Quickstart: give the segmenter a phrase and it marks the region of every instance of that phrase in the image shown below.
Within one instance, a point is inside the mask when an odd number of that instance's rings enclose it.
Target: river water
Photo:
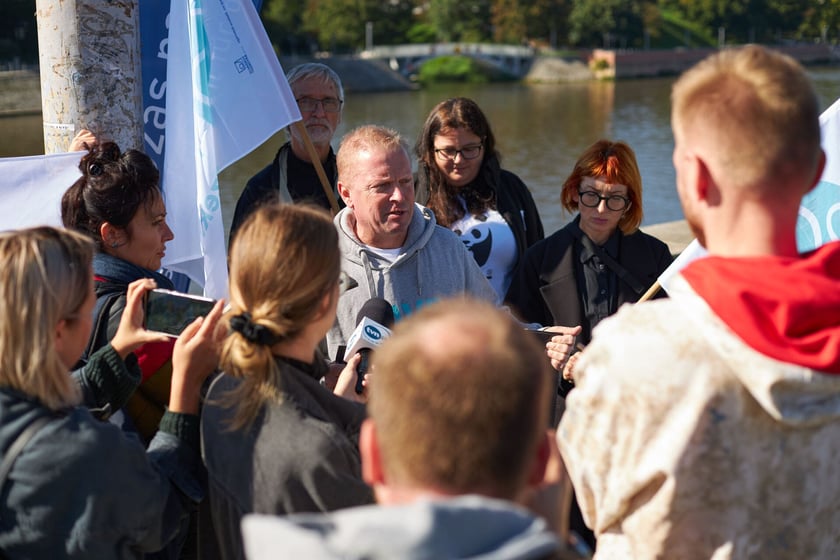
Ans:
[[[342,122],[336,136],[335,147],[344,133],[356,126],[368,123],[384,124],[398,130],[413,144],[427,114],[436,103],[448,97],[463,95],[475,99],[490,119],[505,168],[519,175],[531,190],[538,205],[547,235],[567,223],[571,217],[563,212],[559,203],[560,188],[582,150],[600,137],[627,141],[636,152],[644,185],[644,225],[683,219],[674,187],[674,172],[671,162],[673,140],[669,122],[669,96],[673,77],[609,82],[528,85],[522,84],[448,85],[418,91],[348,95]],[[224,222],[228,228],[235,203],[247,179],[271,161],[286,133],[280,132],[250,154],[224,171],[220,178]],[[0,118],[0,157],[43,154],[43,146],[40,116]],[[824,109],[840,96],[840,67],[809,69]]]

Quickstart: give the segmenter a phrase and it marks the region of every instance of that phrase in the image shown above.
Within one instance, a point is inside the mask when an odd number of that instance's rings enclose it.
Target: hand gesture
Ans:
[[[184,329],[175,344],[173,352],[173,370],[169,409],[174,412],[197,414],[199,406],[199,395],[202,384],[211,373],[217,368],[221,344],[226,334],[224,329],[217,328],[224,309],[224,301],[219,299],[206,317],[199,317]]]
[[[368,395],[367,389],[371,376],[370,370],[364,374],[362,383],[363,387],[363,391],[360,395],[355,392],[355,387],[357,379],[357,368],[361,359],[361,353],[356,353],[350,359],[340,373],[333,392],[337,395],[349,400],[366,404]]]
[[[164,334],[148,331],[144,327],[144,296],[146,292],[156,287],[156,282],[151,279],[143,278],[129,284],[126,299],[126,305],[121,317],[117,332],[111,341],[111,345],[123,360],[132,352],[146,343],[167,341],[168,337]]]
[[[573,350],[575,342],[575,337],[583,330],[580,325],[573,327],[554,326],[548,327],[543,330],[558,334],[546,343],[546,352],[551,361],[551,365],[556,371],[563,371],[563,366]]]

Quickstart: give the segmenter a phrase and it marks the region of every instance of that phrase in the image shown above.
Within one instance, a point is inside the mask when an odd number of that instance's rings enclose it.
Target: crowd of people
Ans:
[[[171,233],[155,166],[146,155],[85,134],[79,138],[81,178],[62,197],[63,228],[42,227],[0,234],[0,483],[0,558],[500,558],[834,558],[840,555],[840,485],[833,469],[840,449],[840,241],[799,255],[795,237],[799,202],[818,182],[824,166],[816,96],[806,73],[793,59],[753,45],[716,52],[683,74],[672,88],[672,120],[677,190],[688,225],[711,256],[688,264],[658,299],[641,301],[673,259],[665,243],[643,232],[642,180],[632,147],[621,141],[599,139],[580,155],[558,194],[573,220],[546,238],[537,207],[524,181],[503,167],[488,118],[471,98],[450,98],[433,107],[412,150],[397,131],[373,124],[350,130],[333,153],[332,142],[345,100],[340,78],[324,64],[308,63],[291,69],[287,79],[304,118],[270,164],[249,181],[236,206],[229,248],[230,295],[173,337],[145,329],[143,298],[151,289],[173,287],[159,271]],[[366,310],[380,300],[397,321],[365,370],[363,352],[353,353]]]

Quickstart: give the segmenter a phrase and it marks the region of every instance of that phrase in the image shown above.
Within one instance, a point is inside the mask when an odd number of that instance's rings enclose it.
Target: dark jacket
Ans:
[[[577,257],[576,238],[570,231],[575,227],[574,221],[527,250],[504,300],[524,322],[533,322],[545,325],[582,326],[582,333],[577,339],[587,345],[590,339],[592,327],[586,323],[578,287],[575,262]],[[654,237],[637,230],[628,236],[619,232],[619,249],[618,262],[637,279],[643,288],[643,292],[637,292],[626,282],[619,278],[616,311],[622,304],[636,302],[673,260],[667,245]]]
[[[58,413],[49,410],[38,401],[8,387],[0,390],[0,449],[4,454],[24,429],[39,417],[54,418],[35,434],[17,458],[0,495],[0,549],[10,558],[38,558],[121,559],[141,558],[144,552],[158,550],[184,532],[189,513],[204,495],[199,483],[198,420],[195,416],[167,413],[147,452],[137,440],[125,435],[115,426],[95,420],[85,408],[69,408]]]
[[[129,419],[125,419],[125,414],[117,410],[112,411],[115,415],[112,420],[130,431],[137,431],[147,443],[154,434],[169,399],[169,388],[171,380],[171,358],[174,340],[146,344],[134,351],[142,376],[142,384],[131,392],[125,407]],[[142,268],[115,257],[98,252],[94,257],[93,266],[97,299],[94,311],[94,324],[89,344],[83,356],[83,360],[107,344],[116,334],[126,303],[126,295],[129,283],[142,278],[153,278],[159,288],[172,289],[173,285],[170,280],[159,273]],[[127,390],[127,382],[119,385]]]
[[[287,202],[297,202],[303,197],[295,188],[295,181],[289,181],[287,170],[287,159],[291,149],[291,145],[288,141],[278,151],[273,161],[254,176],[249,179],[237,202],[230,230],[229,241],[233,240],[235,233],[241,226],[249,215],[259,206],[268,202],[276,201]],[[324,165],[324,170],[328,178],[332,180],[334,189],[337,176],[336,159],[335,153],[331,149]],[[315,202],[329,210],[330,206],[325,194],[318,193],[322,195]],[[343,206],[341,199],[336,195],[340,206]]]
[[[236,410],[225,405],[224,397],[242,381],[225,374],[220,375],[213,383],[208,392],[201,418],[202,452],[208,475],[211,514],[221,559],[244,558],[240,526],[241,517],[247,513],[286,514],[298,512],[324,512],[373,502],[372,490],[362,481],[358,436],[365,413],[365,406],[336,396],[319,383],[320,374],[304,364],[278,359],[280,378],[276,382],[281,389],[282,401],[264,406],[251,426],[234,432],[228,426]]]

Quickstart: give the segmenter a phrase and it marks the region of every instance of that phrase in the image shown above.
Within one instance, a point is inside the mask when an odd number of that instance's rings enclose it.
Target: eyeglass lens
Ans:
[[[630,201],[626,198],[619,195],[603,196],[594,191],[580,191],[579,194],[581,204],[588,207],[594,208],[598,206],[602,200],[604,200],[608,209],[614,211],[619,211],[625,209]]]
[[[301,111],[310,112],[317,110],[318,103],[320,104],[325,112],[338,112],[341,107],[342,101],[336,98],[329,97],[323,99],[319,99],[308,97],[303,97],[296,100]]]
[[[463,159],[475,159],[480,154],[482,147],[481,143],[477,145],[465,146],[459,150],[451,147],[435,149],[435,153],[448,160],[454,160],[459,153]]]

